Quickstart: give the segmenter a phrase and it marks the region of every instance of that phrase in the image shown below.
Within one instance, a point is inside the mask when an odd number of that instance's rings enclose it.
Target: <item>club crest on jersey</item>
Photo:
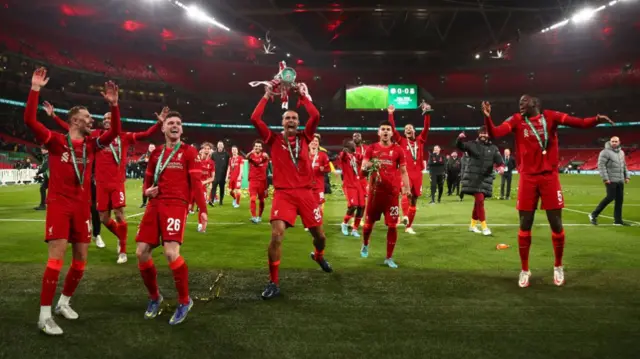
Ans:
[[[61,161],[64,162],[68,162],[69,160],[69,152],[64,152],[61,157]]]
[[[177,161],[180,161],[182,158],[182,153],[178,153],[177,156]]]
[[[524,137],[529,137],[529,133],[528,129],[524,129]]]

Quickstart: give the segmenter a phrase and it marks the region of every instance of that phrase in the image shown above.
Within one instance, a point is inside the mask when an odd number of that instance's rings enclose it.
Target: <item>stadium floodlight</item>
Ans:
[[[170,2],[186,11],[188,16],[199,22],[207,23],[228,31],[231,29],[208,15],[202,10],[194,4],[188,6],[179,1],[175,0],[169,0]]]
[[[480,59],[480,54],[478,53],[476,54],[475,55],[475,59]]]
[[[581,10],[574,15],[571,19],[574,23],[580,23],[585,22],[591,19],[595,13],[596,12],[594,9],[590,8],[586,8],[582,10]]]
[[[205,22],[207,22],[209,17],[200,9],[195,5],[191,5],[186,9],[187,11],[188,16],[198,21]]]

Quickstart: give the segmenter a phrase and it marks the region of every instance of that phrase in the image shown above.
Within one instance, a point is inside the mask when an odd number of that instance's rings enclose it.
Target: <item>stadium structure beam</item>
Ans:
[[[406,12],[481,12],[526,12],[531,13],[551,11],[557,11],[561,9],[561,6],[553,7],[538,8],[522,7],[509,7],[487,6],[483,8],[476,6],[430,6],[408,5],[406,6],[394,5],[392,6],[369,6],[347,7],[315,7],[293,8],[243,8],[235,9],[236,14],[249,16],[254,15],[281,15],[294,13],[313,12]]]

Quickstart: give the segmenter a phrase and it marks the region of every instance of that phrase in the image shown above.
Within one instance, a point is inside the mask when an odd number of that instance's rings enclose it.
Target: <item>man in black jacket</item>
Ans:
[[[36,175],[37,177],[40,176],[42,177],[42,180],[40,188],[40,196],[41,200],[39,205],[33,209],[38,210],[46,210],[46,196],[48,187],[49,175],[49,165],[48,150],[42,147],[41,151],[43,156],[43,160],[41,165]]]
[[[458,156],[457,152],[453,152],[447,163],[446,169],[447,175],[447,182],[448,196],[452,195],[455,188],[456,196],[459,196],[460,188],[460,177],[462,166],[462,161]]]
[[[437,187],[438,195],[438,203],[440,203],[442,195],[444,183],[445,175],[445,158],[440,152],[440,146],[436,145],[433,150],[428,159],[428,168],[430,176],[431,188],[431,199],[430,204],[435,203],[435,193]]]
[[[515,159],[511,155],[510,149],[504,149],[504,159],[503,159],[505,167],[504,173],[502,174],[501,183],[500,199],[502,200],[505,199],[505,182],[506,184],[506,199],[509,200],[510,198],[512,178],[512,173],[516,166]]]
[[[220,190],[219,204],[222,205],[225,192],[226,177],[229,165],[230,156],[225,150],[223,141],[218,141],[217,146],[217,150],[212,154],[212,158],[215,164],[215,172],[214,179],[211,192],[211,200],[210,205],[212,204],[216,194],[216,190],[219,186]]]
[[[486,236],[491,235],[491,231],[487,226],[484,205],[484,198],[492,196],[494,176],[494,166],[499,166],[498,172],[502,173],[504,169],[503,160],[498,148],[489,141],[488,132],[485,127],[481,127],[478,133],[478,139],[474,141],[462,142],[466,137],[464,133],[461,133],[456,141],[456,145],[459,149],[468,153],[469,161],[462,180],[462,193],[473,195],[475,199],[471,224],[468,230],[476,233],[481,233]],[[477,222],[481,223],[482,230],[477,229]]]

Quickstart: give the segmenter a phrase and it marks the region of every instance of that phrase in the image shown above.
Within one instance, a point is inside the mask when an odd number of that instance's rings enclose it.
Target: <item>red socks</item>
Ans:
[[[168,264],[173,272],[173,275],[176,289],[178,293],[178,302],[181,304],[188,304],[190,300],[189,294],[188,277],[188,269],[186,264],[182,256],[180,256],[174,261]]]
[[[372,233],[373,228],[373,224],[367,223],[365,223],[363,233],[363,244],[368,246],[369,244],[370,237]]]
[[[387,234],[387,254],[386,259],[392,258],[397,239],[398,235],[397,234],[397,228],[395,227],[388,227]]]
[[[564,230],[559,233],[552,232],[552,243],[553,241],[555,259],[554,266],[558,267],[562,265],[562,261],[565,242],[565,234]]]
[[[254,219],[256,216],[256,196],[251,196],[250,199],[250,207],[251,215]]]
[[[46,268],[43,275],[41,291],[40,297],[40,306],[51,306],[55,295],[57,285],[60,272],[63,265],[63,260],[52,259],[48,259]]]
[[[483,193],[475,193],[474,196],[475,200],[474,202],[473,219],[478,220],[482,222],[486,220],[485,210],[484,205],[484,198],[485,198]]]
[[[273,262],[269,259],[269,265],[270,281],[276,284],[279,284],[279,270],[280,260]]]
[[[343,223],[345,224],[349,223],[349,222],[353,217],[352,215],[346,214],[343,219]]]
[[[521,261],[521,267],[523,271],[529,271],[529,256],[531,241],[531,231],[525,231],[519,230],[518,236],[519,252],[520,257]]]
[[[138,265],[144,284],[148,291],[150,299],[156,301],[159,299],[159,290],[157,280],[157,270],[154,264],[153,259],[149,259],[149,261],[145,262],[139,262]]]
[[[403,216],[409,216],[410,207],[410,203],[408,197],[405,195],[403,195],[401,200],[401,204]]]
[[[126,249],[128,233],[128,225],[126,221],[121,221],[123,222],[119,222],[117,228],[118,232],[118,236],[120,248],[120,253],[126,253]]]
[[[353,230],[358,230],[361,223],[362,217],[355,217],[353,228]]]
[[[408,227],[411,228],[414,221],[416,213],[416,207],[414,206],[410,206],[409,209],[408,216],[409,220]]]
[[[78,285],[82,278],[86,267],[86,262],[73,259],[71,266],[66,276],[63,289],[62,294],[68,297],[72,297],[74,293],[78,286]]]
[[[236,203],[237,204],[239,205],[241,200],[242,195],[240,191],[237,191],[237,193],[235,197]]]
[[[111,232],[119,238],[118,233],[118,224],[114,219],[110,218],[108,222],[105,225],[109,230]]]

